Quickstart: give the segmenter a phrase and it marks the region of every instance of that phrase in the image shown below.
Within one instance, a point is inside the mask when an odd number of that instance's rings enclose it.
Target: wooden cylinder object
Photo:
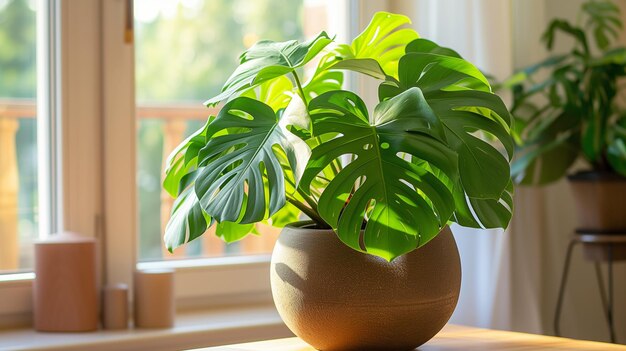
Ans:
[[[148,270],[136,271],[134,275],[134,318],[135,326],[139,328],[170,328],[174,326],[175,309],[174,294],[174,270]]]
[[[96,239],[84,237],[73,233],[59,233],[49,238],[35,243],[35,275],[33,295],[34,328],[39,331],[62,332],[78,332],[93,331],[98,329],[98,288],[96,266]]]
[[[102,316],[103,320],[103,329],[128,329],[128,286],[125,284],[116,284],[114,285],[109,285],[104,287],[103,292],[103,312]]]

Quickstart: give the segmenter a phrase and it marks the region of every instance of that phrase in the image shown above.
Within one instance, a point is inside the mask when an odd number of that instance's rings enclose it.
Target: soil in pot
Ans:
[[[331,230],[307,229],[305,223],[299,223],[285,228],[279,237],[272,256],[271,273],[272,292],[277,309],[287,326],[298,336],[317,349],[326,351],[347,350],[412,350],[430,339],[445,325],[455,308],[459,297],[461,278],[460,258],[452,233],[447,227],[435,238],[421,248],[394,260],[390,263],[380,258],[355,251],[343,244]]]

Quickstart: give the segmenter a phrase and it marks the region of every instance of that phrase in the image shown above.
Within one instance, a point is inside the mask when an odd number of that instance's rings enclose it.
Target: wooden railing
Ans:
[[[36,106],[33,100],[6,100],[0,99],[0,270],[13,270],[19,268],[20,256],[20,248],[18,226],[18,190],[20,186],[19,179],[16,140],[20,119],[31,119],[36,117]],[[186,105],[141,105],[137,107],[136,116],[138,120],[146,120],[151,119],[163,121],[163,163],[174,148],[183,140],[187,124],[191,121],[205,120],[209,115],[218,113],[216,109],[207,109],[200,104]],[[258,230],[262,231],[264,235],[260,237],[252,236],[241,241],[240,248],[242,253],[253,253],[270,252],[278,232],[275,228],[259,225]],[[225,245],[221,240],[213,235],[204,235],[202,238],[203,256],[222,256],[225,252]],[[160,208],[162,233],[169,216],[174,201],[164,190],[161,194]],[[184,257],[188,254],[184,247],[176,251],[173,255],[163,250],[163,258]],[[209,234],[213,234],[213,229],[209,229]]]

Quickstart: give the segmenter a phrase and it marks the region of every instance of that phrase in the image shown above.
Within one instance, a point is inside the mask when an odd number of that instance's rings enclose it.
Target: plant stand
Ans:
[[[615,260],[614,255],[614,247],[620,245],[626,245],[626,231],[618,233],[595,232],[587,230],[576,230],[576,234],[571,239],[567,251],[558,296],[554,321],[554,328],[556,336],[561,336],[560,329],[560,318],[564,294],[568,276],[572,253],[576,244],[587,244],[602,245],[608,248],[607,262],[608,270],[608,295],[605,290],[605,286],[599,261],[594,262],[599,290],[605,315],[609,329],[611,343],[616,343],[614,324],[613,306],[613,265]]]

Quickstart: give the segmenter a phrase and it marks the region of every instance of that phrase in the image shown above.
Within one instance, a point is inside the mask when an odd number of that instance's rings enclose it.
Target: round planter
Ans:
[[[576,205],[578,224],[577,229],[578,233],[603,235],[626,234],[626,216],[624,212],[626,205],[626,178],[610,173],[588,172],[580,172],[568,177]],[[585,258],[596,261],[607,261],[609,248],[606,244],[592,244],[584,243]],[[612,244],[612,260],[626,260],[626,245]]]
[[[452,233],[447,227],[433,240],[419,249],[388,262],[380,258],[355,251],[341,242],[332,230],[311,229],[311,222],[299,222],[284,228],[276,243],[271,259],[271,283],[274,302],[284,322],[299,337],[317,349],[326,351],[343,350],[412,350],[432,338],[448,321],[456,306],[460,292],[461,274],[460,258]]]

